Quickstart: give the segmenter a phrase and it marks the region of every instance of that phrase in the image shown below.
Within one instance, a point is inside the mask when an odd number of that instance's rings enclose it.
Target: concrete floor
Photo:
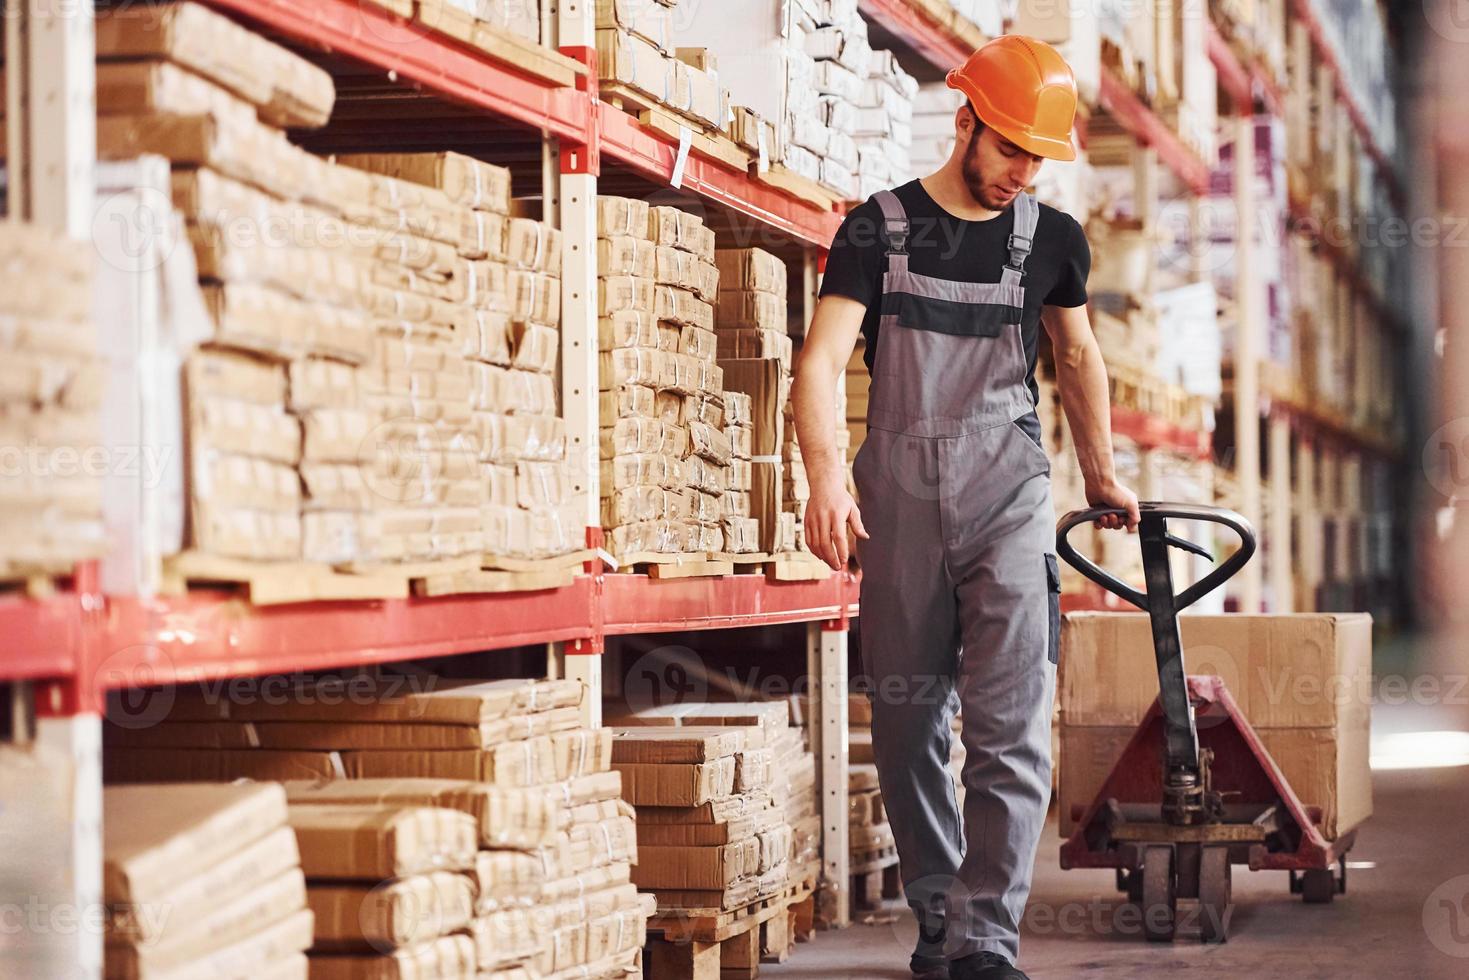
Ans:
[[[1127,935],[1111,915],[1120,903],[1110,872],[1059,870],[1054,821],[1043,840],[1023,933],[1020,967],[1037,980],[1080,977],[1119,980],[1195,971],[1256,980],[1350,978],[1421,980],[1469,977],[1469,767],[1378,772],[1374,776],[1375,812],[1350,856],[1348,893],[1327,906],[1309,906],[1288,893],[1285,873],[1235,870],[1231,940],[1213,947],[1183,937],[1170,946],[1149,944],[1134,932]],[[894,902],[882,913],[846,931],[818,933],[812,942],[798,946],[786,964],[762,968],[762,975],[783,980],[842,978],[905,980],[916,929],[906,907]],[[1401,719],[1380,719],[1373,713],[1378,730],[1402,729]]]

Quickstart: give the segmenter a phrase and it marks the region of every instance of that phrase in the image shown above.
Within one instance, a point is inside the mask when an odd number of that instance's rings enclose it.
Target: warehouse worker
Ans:
[[[968,100],[955,115],[956,143],[939,172],[877,195],[848,215],[831,248],[816,314],[806,337],[793,396],[799,443],[812,488],[804,526],[809,548],[835,568],[846,567],[850,527],[861,563],[861,649],[873,704],[873,745],[885,806],[895,835],[907,898],[919,920],[919,941],[910,964],[916,977],[961,980],[1015,980],[1018,937],[1050,791],[1050,729],[1059,621],[1059,575],[1055,555],[1049,460],[1043,448],[1034,376],[1040,323],[1045,325],[1055,352],[1057,380],[1091,504],[1126,509],[1098,526],[1136,527],[1137,497],[1114,478],[1107,376],[1085,309],[1090,250],[1078,222],[1026,193],[1044,159],[1073,160],[1071,133],[1077,98],[1073,72],[1056,51],[1041,41],[1014,35],[991,40],[947,78]],[[835,391],[860,331],[871,376],[866,438],[852,465],[862,511],[847,490],[836,444]],[[955,701],[962,717],[965,799],[962,824],[948,767]]]

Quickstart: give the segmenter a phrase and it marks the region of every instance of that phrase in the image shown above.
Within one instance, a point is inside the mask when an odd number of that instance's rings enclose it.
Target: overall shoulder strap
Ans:
[[[1014,204],[1014,226],[1008,242],[1010,256],[1007,267],[1023,278],[1025,262],[1032,249],[1034,235],[1038,220],[1039,206],[1033,196],[1027,192],[1022,191],[1017,197]]]
[[[901,201],[891,190],[883,190],[874,194],[872,199],[878,203],[883,215],[882,236],[889,256],[906,254],[910,231],[910,222]]]

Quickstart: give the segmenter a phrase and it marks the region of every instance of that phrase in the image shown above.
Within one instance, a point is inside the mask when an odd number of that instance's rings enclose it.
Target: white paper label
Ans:
[[[675,188],[681,188],[685,169],[691,145],[692,133],[688,127],[680,127],[679,145],[676,158],[670,180],[670,185]]]

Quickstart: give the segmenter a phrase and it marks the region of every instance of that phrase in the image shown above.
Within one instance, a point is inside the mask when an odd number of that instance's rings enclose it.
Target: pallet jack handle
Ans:
[[[1241,546],[1221,564],[1200,580],[1173,598],[1173,611],[1182,610],[1223,584],[1251,559],[1257,548],[1257,540],[1252,526],[1243,516],[1231,509],[1184,503],[1147,501],[1140,503],[1140,533],[1145,537],[1187,550],[1206,558],[1213,558],[1204,549],[1167,532],[1166,519],[1171,518],[1219,523],[1231,528],[1240,536]],[[1066,513],[1058,523],[1056,552],[1087,578],[1143,610],[1150,611],[1149,596],[1131,587],[1076,551],[1069,543],[1068,536],[1073,528],[1109,515],[1125,516],[1126,512],[1119,508],[1093,508]],[[1150,549],[1144,546],[1145,557]]]

